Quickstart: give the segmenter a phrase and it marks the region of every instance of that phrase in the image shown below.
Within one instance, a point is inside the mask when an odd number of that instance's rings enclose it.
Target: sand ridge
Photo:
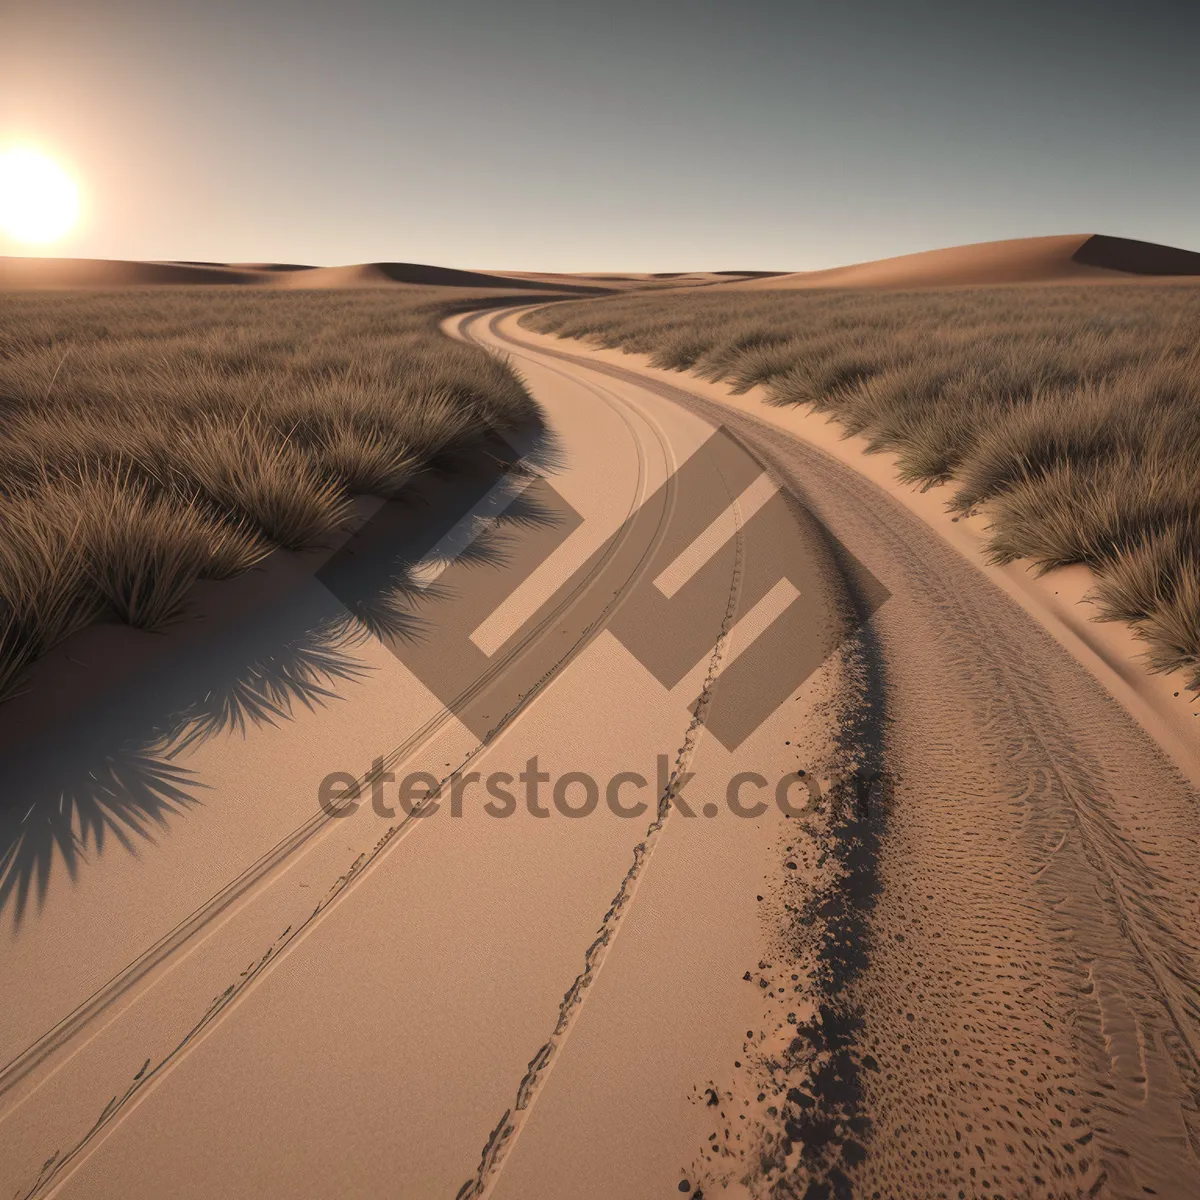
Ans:
[[[289,289],[336,289],[405,286],[490,288],[592,295],[644,287],[718,284],[768,273],[761,272],[621,273],[572,273],[507,270],[470,270],[429,264],[386,261],[330,266],[267,262],[157,261],[0,256],[0,290],[122,288],[170,285],[244,285]]]
[[[143,262],[105,259],[0,257],[0,289],[85,288],[119,288],[164,285],[250,284],[271,281],[273,271],[215,263],[183,262]]]
[[[0,257],[0,290],[122,288],[169,285],[235,285],[293,289],[336,289],[395,286],[496,288],[594,294],[611,290],[607,285],[582,277],[472,271],[418,263],[378,262],[327,267],[279,263],[230,263],[187,261],[157,262],[75,258]]]
[[[724,290],[750,290],[796,288],[884,288],[978,286],[998,284],[1112,282],[1165,277],[1200,277],[1200,254],[1161,245],[1098,234],[1073,234],[987,242],[928,251],[828,269],[720,284]]]
[[[341,267],[317,267],[281,275],[278,280],[280,286],[295,288],[343,288],[403,284],[425,286],[449,286],[532,289],[595,293],[607,290],[602,287],[572,282],[568,277],[556,280],[514,276],[413,263],[375,262]]]
[[[818,288],[919,288],[1041,283],[1098,283],[1200,279],[1200,253],[1163,245],[1102,234],[1068,234],[992,241],[939,249],[822,270],[786,273],[769,271],[599,272],[480,271],[417,263],[383,261],[337,266],[309,266],[289,263],[143,262],[101,259],[0,257],[0,289],[55,288],[116,288],[165,285],[253,285],[278,288],[331,289],[395,286],[479,287],[554,291],[572,294],[593,294],[641,288],[717,287],[723,290]]]

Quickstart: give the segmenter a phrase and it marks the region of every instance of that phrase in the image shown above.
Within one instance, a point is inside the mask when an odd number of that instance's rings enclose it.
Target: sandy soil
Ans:
[[[540,447],[548,478],[499,477],[480,459],[429,475],[408,503],[362,507],[344,542],[321,556],[277,555],[263,570],[199,594],[190,621],[141,657],[115,628],[87,631],[42,665],[18,732],[0,747],[0,785],[13,804],[0,828],[19,868],[0,895],[6,970],[0,977],[0,1181],[13,1196],[155,1197],[379,1195],[624,1200],[671,1196],[1187,1196],[1200,1170],[1200,799],[1187,721],[1065,603],[976,563],[978,529],[946,524],[886,479],[888,465],[781,409],[517,327],[515,314],[454,319],[457,332],[510,355],[547,411],[558,445]],[[454,770],[518,774],[535,753],[544,773],[641,774],[649,807],[636,816],[487,816],[478,789],[453,800]],[[438,813],[323,815],[315,801],[325,773],[419,770],[443,782]],[[745,802],[797,771],[788,809],[734,816],[727,785],[741,771]],[[415,584],[411,620],[378,603],[379,586],[403,563]],[[374,622],[370,637],[339,638],[348,607]]]
[[[746,762],[774,777],[796,767],[797,729],[836,682],[817,673],[835,627],[816,542],[751,457],[696,416],[648,402],[639,389],[565,379],[555,366],[526,366],[560,436],[552,491],[499,530],[508,542],[484,557],[428,550],[422,640],[328,644],[332,575],[383,549],[392,557],[405,526],[447,506],[439,492],[380,510],[324,565],[282,556],[238,598],[222,590],[223,620],[121,680],[121,696],[98,694],[4,756],[5,793],[22,795],[14,842],[26,883],[7,896],[2,1006],[20,1019],[5,1030],[0,1119],[0,1176],[18,1195],[211,1196],[370,1194],[453,1195],[477,1182],[491,1188],[496,1162],[537,1163],[547,1122],[572,1115],[549,1097],[571,1083],[570,1045],[624,1064],[623,1079],[638,1080],[650,1055],[656,1088],[637,1088],[623,1118],[644,1127],[648,1104],[662,1103],[657,1137],[639,1143],[636,1169],[593,1161],[594,1195],[623,1179],[655,1194],[673,1191],[707,1132],[708,1110],[688,1099],[703,1085],[730,1090],[756,1000],[744,977],[768,952],[757,917],[783,817],[739,820],[723,810],[727,771]],[[382,819],[365,803],[351,817],[322,821],[315,798],[324,771],[366,772],[377,755],[398,773],[425,768],[442,780],[457,766],[517,775],[534,753],[550,776],[583,770],[601,783],[630,770],[647,780],[648,809],[637,818],[486,817],[476,796],[459,817]],[[586,1031],[613,1015],[604,981],[629,969],[634,964],[644,994],[676,1005],[687,1029],[661,1043],[661,1015],[649,1009],[625,1049]],[[145,717],[195,699],[222,714],[181,745],[160,745]],[[741,727],[763,677],[743,651],[777,643],[771,663],[788,683],[760,725]],[[85,839],[67,871],[61,846],[80,834],[73,811],[110,822],[105,843]],[[101,647],[73,643],[45,672],[94,669]],[[696,821],[657,803],[683,770]],[[807,734],[815,755],[828,755],[831,719],[818,711]],[[780,549],[804,588],[776,589]],[[285,679],[310,684],[284,704]],[[254,718],[252,697],[276,702]],[[661,956],[663,940],[688,951]]]

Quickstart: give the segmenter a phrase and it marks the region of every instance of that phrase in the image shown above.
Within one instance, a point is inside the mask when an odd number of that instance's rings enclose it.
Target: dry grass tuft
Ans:
[[[190,431],[188,442],[172,466],[196,481],[202,494],[221,511],[230,513],[256,528],[270,543],[298,551],[322,545],[336,526],[349,514],[350,502],[338,477],[326,477],[321,460],[305,451],[299,444],[281,437],[262,422],[249,419],[232,426],[217,420],[206,421]]]
[[[34,659],[75,630],[106,615],[145,629],[159,628],[177,615],[197,578],[223,579],[245,570],[276,548],[307,549],[327,544],[349,512],[354,493],[395,498],[425,465],[447,452],[539,419],[539,410],[509,365],[480,349],[442,337],[436,322],[471,299],[457,289],[416,288],[352,293],[291,293],[195,290],[8,294],[0,334],[0,698],[13,692]]]
[[[1185,669],[1191,686],[1200,689],[1200,288],[1190,285],[1140,285],[1136,287],[1016,287],[904,293],[850,291],[631,294],[540,308],[523,318],[530,328],[651,355],[654,365],[726,381],[737,393],[762,384],[773,404],[807,404],[867,437],[871,450],[894,452],[902,479],[926,487],[956,482],[951,507],[964,512],[986,503],[991,520],[990,552],[997,562],[1029,558],[1041,569],[1082,562],[1101,576],[1095,595],[1104,618],[1130,620],[1148,644],[1147,660],[1155,670]]]

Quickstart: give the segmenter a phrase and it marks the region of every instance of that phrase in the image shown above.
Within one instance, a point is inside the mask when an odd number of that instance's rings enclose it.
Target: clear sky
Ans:
[[[1101,232],[1200,249],[1200,3],[994,2],[704,0],[339,0],[1,0],[0,5],[0,145],[35,144],[67,166],[83,188],[83,218],[77,230],[45,253],[96,257],[340,263],[398,259],[477,268],[562,270],[813,269],[951,244],[1039,234]],[[0,253],[33,253],[2,242]]]

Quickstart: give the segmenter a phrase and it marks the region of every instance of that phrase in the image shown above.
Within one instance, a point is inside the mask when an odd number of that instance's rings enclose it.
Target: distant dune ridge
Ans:
[[[422,286],[542,289],[561,291],[585,291],[591,294],[598,290],[595,286],[583,286],[570,282],[570,277],[562,277],[561,281],[525,276],[520,277],[412,263],[378,262],[344,267],[320,267],[289,273],[278,280],[279,285],[296,288],[333,288],[377,286],[397,283]]]
[[[267,273],[220,264],[177,262],[145,262],[97,259],[0,257],[0,288],[117,288],[156,285],[250,284],[271,278]]]
[[[295,289],[332,289],[406,285],[511,289],[590,293],[651,286],[711,286],[726,290],[846,288],[893,289],[1027,283],[1076,283],[1200,277],[1200,253],[1102,234],[1073,234],[1005,240],[945,248],[824,270],[788,273],[745,271],[569,274],[513,271],[473,271],[415,263],[379,262],[330,267],[274,263],[150,262],[93,259],[0,257],[0,288],[119,288],[132,286],[233,284]]]
[[[19,289],[119,288],[140,286],[228,284],[293,289],[342,289],[399,285],[530,290],[593,294],[646,286],[669,279],[681,283],[709,283],[764,274],[751,272],[688,273],[667,276],[644,274],[579,274],[513,271],[473,271],[418,263],[378,262],[329,267],[276,263],[226,263],[195,261],[153,262],[94,259],[0,257],[0,288]]]
[[[836,268],[734,282],[723,285],[724,289],[749,290],[795,288],[894,288],[984,285],[1017,283],[1114,281],[1151,277],[1200,277],[1200,254],[1152,243],[1096,234],[1075,234],[996,241],[940,249]]]
[[[0,288],[119,288],[135,286],[232,284],[288,288],[338,289],[396,285],[574,291],[593,294],[606,288],[571,276],[542,276],[477,272],[423,264],[382,262],[326,267],[274,263],[146,262],[95,259],[2,257],[0,261]]]
[[[308,271],[314,269],[311,265],[305,264],[261,263],[232,263],[227,266],[250,271],[279,272]]]

